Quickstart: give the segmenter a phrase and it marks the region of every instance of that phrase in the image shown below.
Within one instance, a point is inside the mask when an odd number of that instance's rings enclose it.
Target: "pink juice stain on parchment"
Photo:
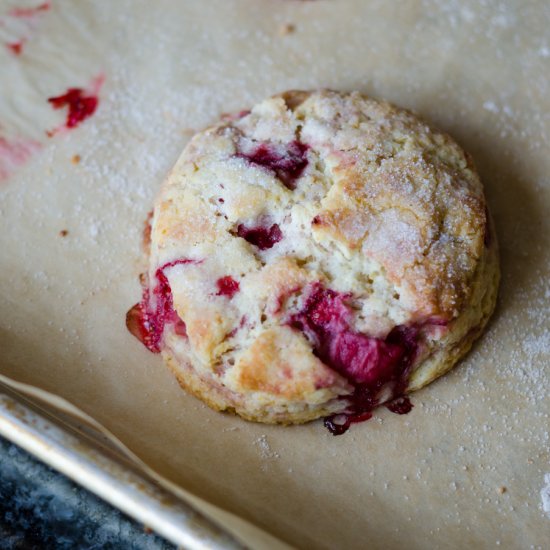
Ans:
[[[65,124],[47,132],[47,136],[51,137],[61,132],[75,128],[88,118],[94,114],[99,104],[99,92],[105,80],[104,74],[100,74],[92,80],[88,90],[81,88],[69,88],[61,95],[48,98],[48,101],[54,109],[67,109]]]
[[[10,42],[6,43],[6,47],[15,55],[17,56],[21,55],[23,48],[24,45],[26,41],[25,39],[21,39],[19,40],[14,42]]]
[[[47,136],[51,137],[56,134],[73,129],[96,112],[99,102],[99,92],[105,80],[105,75],[101,74],[93,79],[87,91],[81,88],[69,88],[63,95],[48,98],[48,102],[56,109],[67,109],[65,123],[51,131],[46,131]],[[23,137],[9,138],[0,136],[0,182],[6,180],[19,167],[27,162],[31,156],[43,147],[42,143],[33,139]]]
[[[99,104],[99,92],[106,77],[101,74],[94,78],[86,89],[74,87],[69,88],[62,94],[48,98],[48,102],[55,109],[67,109],[65,124],[45,132],[50,137],[61,132],[75,128],[95,113]],[[20,57],[36,28],[38,19],[52,8],[52,1],[46,1],[40,3],[14,7],[5,14],[0,16],[0,27],[14,29],[14,39],[4,42],[5,47],[15,56]],[[35,152],[42,148],[43,144],[33,139],[21,136],[13,138],[4,137],[0,133],[0,181],[6,180],[17,168],[26,163]]]
[[[17,24],[20,30],[19,35],[15,40],[5,42],[5,45],[12,54],[19,57],[23,52],[23,48],[30,38],[33,30],[36,26],[38,17],[45,12],[49,11],[52,3],[48,1],[34,6],[22,7],[15,7],[8,11],[6,15],[0,18],[0,26],[6,26],[6,22],[16,20],[20,21]]]
[[[30,18],[34,17],[41,12],[48,11],[51,7],[51,1],[47,1],[35,6],[25,7],[16,7],[11,9],[8,13],[9,16],[19,18]]]
[[[34,140],[21,138],[17,138],[9,140],[0,136],[0,182],[7,180],[10,175],[20,166],[26,163],[34,153],[41,149],[42,145],[38,142]]]

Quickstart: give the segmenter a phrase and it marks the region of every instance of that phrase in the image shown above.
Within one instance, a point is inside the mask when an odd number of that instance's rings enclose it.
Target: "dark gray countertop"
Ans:
[[[76,485],[63,475],[56,472],[13,444],[0,437],[0,549],[62,550],[67,549],[120,549],[171,550],[175,547],[156,535],[146,532],[144,526],[135,522],[94,495]]]

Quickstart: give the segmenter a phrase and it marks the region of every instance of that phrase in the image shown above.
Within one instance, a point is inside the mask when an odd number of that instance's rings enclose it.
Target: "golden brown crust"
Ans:
[[[474,343],[483,332],[491,317],[496,305],[500,279],[499,260],[497,243],[493,242],[490,247],[485,248],[475,276],[471,285],[473,289],[467,306],[459,317],[454,323],[453,329],[447,336],[432,352],[431,356],[416,366],[410,378],[407,391],[410,392],[418,390],[445,374],[462,358],[468,353]],[[488,224],[490,231],[494,235],[494,223],[489,215]]]
[[[185,390],[199,399],[214,410],[238,415],[247,420],[264,423],[288,425],[305,423],[335,413],[343,409],[341,403],[331,399],[319,405],[296,407],[290,412],[284,408],[273,406],[270,402],[259,403],[255,402],[250,403],[238,396],[232,396],[217,385],[209,383],[187,364],[177,359],[168,352],[163,354],[165,362],[176,377],[180,386]]]

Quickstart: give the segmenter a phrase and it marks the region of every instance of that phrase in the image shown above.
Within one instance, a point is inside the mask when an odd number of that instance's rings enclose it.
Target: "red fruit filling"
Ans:
[[[239,282],[234,279],[230,276],[224,276],[216,281],[216,285],[218,289],[217,296],[227,296],[230,300],[239,290]]]
[[[275,173],[278,178],[289,190],[294,190],[296,186],[296,181],[302,174],[308,163],[307,154],[308,146],[296,140],[286,145],[277,145],[270,143],[261,143],[254,148],[251,152],[246,153],[238,152],[237,157],[245,159],[255,165],[263,167]]]
[[[274,224],[269,227],[263,226],[251,227],[247,227],[241,224],[237,228],[237,235],[252,244],[256,246],[261,250],[270,249],[278,242],[282,240],[283,236],[279,226],[280,225]]]
[[[418,328],[414,327],[397,326],[384,339],[371,337],[353,330],[350,326],[351,310],[345,301],[351,296],[325,288],[318,282],[311,286],[310,293],[302,310],[289,318],[289,325],[302,331],[313,344],[315,354],[327,365],[348,379],[356,387],[353,395],[349,397],[349,407],[344,415],[337,415],[325,419],[325,425],[335,436],[343,433],[348,429],[351,423],[363,421],[371,417],[371,410],[379,404],[382,391],[390,390],[392,398],[400,395],[406,387],[409,373],[417,351]]]
[[[173,300],[170,286],[164,271],[169,268],[179,265],[193,264],[200,263],[195,260],[187,259],[180,259],[168,263],[157,269],[155,274],[156,284],[153,290],[153,294],[156,304],[152,305],[150,300],[151,296],[149,288],[144,288],[142,301],[131,308],[128,312],[126,318],[127,329],[153,353],[160,353],[160,344],[166,324],[173,324],[175,333],[183,337],[187,335],[184,321],[179,318],[173,307]]]
[[[407,414],[411,411],[414,406],[411,402],[408,396],[402,396],[387,404],[386,407],[392,412],[398,414]]]

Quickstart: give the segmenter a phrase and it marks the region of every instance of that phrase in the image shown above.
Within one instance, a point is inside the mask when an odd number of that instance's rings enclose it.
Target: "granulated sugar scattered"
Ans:
[[[267,439],[266,435],[262,435],[254,441],[254,445],[259,449],[260,455],[262,459],[276,459],[280,458],[279,452],[274,452],[271,448]]]

